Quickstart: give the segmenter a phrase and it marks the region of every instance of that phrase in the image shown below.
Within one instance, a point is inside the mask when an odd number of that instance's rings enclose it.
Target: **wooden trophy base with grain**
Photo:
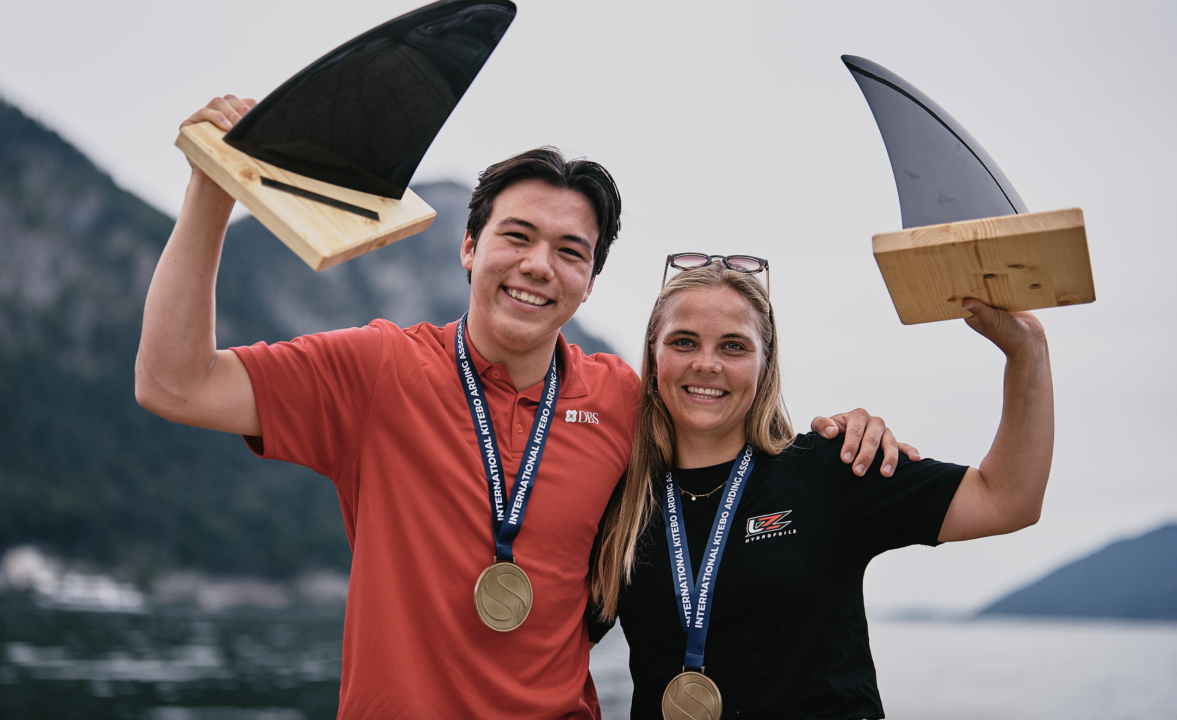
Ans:
[[[1004,310],[1017,311],[1094,302],[1095,294],[1082,211],[1077,209],[1004,216],[913,228],[873,236],[873,252],[902,323],[914,324],[972,316],[960,303],[969,296]]]
[[[372,195],[305,177],[258,160],[226,144],[222,139],[225,133],[208,122],[183,126],[176,143],[191,161],[230,195],[250,210],[255,217],[313,269],[319,271],[428,229],[436,215],[435,211],[410,189],[398,200]]]

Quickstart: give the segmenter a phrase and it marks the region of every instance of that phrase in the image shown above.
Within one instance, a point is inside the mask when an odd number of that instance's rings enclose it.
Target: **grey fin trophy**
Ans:
[[[970,316],[960,301],[971,296],[995,307],[1015,311],[1094,302],[1095,294],[1082,211],[1078,208],[1030,214],[1013,185],[979,143],[954,118],[924,93],[887,69],[862,57],[841,56],[866,98],[886,145],[898,192],[904,231],[875,234],[872,249],[902,323],[912,324]]]
[[[176,142],[193,163],[251,211],[255,217],[317,272],[429,228],[436,213],[408,187],[411,177],[439,131],[515,18],[515,5],[508,0],[441,0],[384,23],[327,53],[269,94],[226,134],[208,122],[185,126]]]

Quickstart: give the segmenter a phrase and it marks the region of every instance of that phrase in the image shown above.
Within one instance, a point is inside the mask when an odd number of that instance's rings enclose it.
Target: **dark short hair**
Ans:
[[[479,181],[471,196],[467,226],[467,230],[476,243],[490,217],[496,196],[514,183],[531,179],[538,179],[553,187],[578,191],[588,199],[594,208],[599,234],[595,243],[592,276],[601,272],[610,248],[620,229],[621,199],[614,180],[608,171],[598,163],[582,159],[567,160],[559,150],[546,146],[521,153],[489,167],[479,175]]]

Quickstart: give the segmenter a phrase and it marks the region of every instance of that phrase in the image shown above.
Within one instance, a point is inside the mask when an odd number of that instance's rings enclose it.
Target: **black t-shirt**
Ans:
[[[759,456],[744,491],[713,587],[713,605],[704,658],[705,672],[721,689],[724,717],[805,718],[883,718],[869,642],[862,592],[863,573],[871,558],[887,550],[914,544],[935,545],[944,517],[966,468],[930,460],[913,463],[901,458],[892,479],[879,474],[880,458],[864,477],[857,477],[838,456],[843,438],[828,440],[810,432],[776,458]],[[618,615],[630,647],[630,667],[634,682],[632,718],[661,718],[661,696],[668,682],[683,669],[686,641],[679,622],[679,604],[672,575],[663,516],[660,509],[640,538],[633,580],[619,598]],[[683,493],[683,515],[694,572],[698,573],[716,512],[724,492],[693,500]],[[677,472],[682,490],[704,494],[723,484],[733,463]],[[592,640],[598,640],[608,628],[598,625],[589,629]]]

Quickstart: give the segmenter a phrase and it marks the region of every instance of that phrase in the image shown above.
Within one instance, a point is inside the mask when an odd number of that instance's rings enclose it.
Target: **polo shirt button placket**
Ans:
[[[530,426],[529,422],[525,428],[525,423],[519,422],[525,415],[524,401],[520,394],[516,394],[514,398],[514,405],[512,418],[515,423],[514,427],[515,433],[513,447],[514,453],[521,453],[525,450],[527,442],[529,438],[525,434]]]

